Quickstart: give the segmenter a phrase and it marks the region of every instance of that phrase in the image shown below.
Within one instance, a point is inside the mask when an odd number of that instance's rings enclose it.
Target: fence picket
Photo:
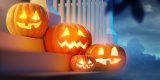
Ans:
[[[71,20],[72,18],[72,23],[76,23],[77,22],[76,17],[76,0],[72,0],[72,16]]]
[[[87,16],[86,11],[87,10],[86,7],[87,9],[86,5],[87,7],[86,0],[83,0],[83,9],[82,13],[83,11],[82,16],[82,24],[85,25],[86,25],[86,20],[87,19],[86,16],[87,18],[86,14]]]
[[[65,21],[65,0],[60,0],[60,5],[59,10],[61,17],[61,22],[64,23]]]
[[[107,31],[111,31],[106,29],[110,29],[109,18],[111,16],[107,16],[107,20],[104,13],[104,12],[106,4],[104,1],[105,0],[66,0],[66,3],[65,0],[52,0],[55,2],[53,2],[53,6],[58,12],[59,10],[59,12],[61,16],[61,22],[64,23],[62,22],[71,23],[77,23],[85,25],[87,29],[91,31],[93,43],[103,43],[105,42],[106,44],[106,35]],[[58,2],[60,1],[60,3]]]
[[[88,0],[87,5],[87,29],[90,30],[91,30],[91,0]]]
[[[53,6],[58,12],[58,4],[57,0],[53,0]]]
[[[95,18],[96,22],[96,26],[95,30],[96,34],[96,38],[95,42],[99,42],[99,39],[100,41],[102,34],[101,36],[99,30],[101,30],[101,26],[99,26],[99,22],[100,18],[98,17],[100,17],[100,13],[98,12],[100,12],[99,8],[100,4],[99,6],[99,0],[96,0],[96,5],[95,3],[96,7],[96,20]]]
[[[82,16],[81,18],[82,14],[82,1],[80,0],[78,0],[78,23],[81,24],[82,20]]]
[[[71,21],[71,0],[67,0],[66,7],[66,23],[70,23]]]

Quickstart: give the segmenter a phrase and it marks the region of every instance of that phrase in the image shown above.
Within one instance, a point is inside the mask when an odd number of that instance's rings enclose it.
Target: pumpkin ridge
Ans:
[[[11,34],[16,35],[26,36],[28,37],[41,38],[43,37],[47,29],[48,25],[48,16],[47,12],[43,9],[42,8],[40,5],[29,3],[18,3],[14,5],[9,9],[9,10],[7,14],[6,20],[7,28]],[[36,11],[36,10],[39,12],[34,15],[31,13]],[[38,22],[39,21],[41,22]]]
[[[12,27],[15,32],[15,34],[18,34],[18,32],[15,26],[15,22],[14,17],[15,19],[15,14],[13,13],[16,13],[16,8],[17,10],[18,5],[17,5],[14,10],[13,12],[15,12],[10,14],[12,14],[12,18],[13,18],[11,23],[13,24],[13,27]]]
[[[9,22],[8,26],[7,27],[10,33],[14,34],[15,36],[16,33],[14,26],[13,27],[14,24],[12,19],[8,19],[11,18],[15,17],[13,16],[15,15],[11,13],[16,11],[15,10],[17,6],[16,4],[15,6],[11,7],[10,11],[9,9],[9,14],[7,15],[8,17],[7,22]],[[15,32],[13,32],[14,30]],[[11,27],[11,25],[12,25],[12,26]]]
[[[14,26],[16,33],[16,34],[21,35],[21,30],[20,32],[19,26],[18,28],[16,23],[18,14],[17,14],[19,11],[19,7],[21,7],[21,3],[20,2],[18,6],[17,4],[17,8],[16,6],[15,11],[13,14],[14,14],[13,20]]]
[[[62,24],[56,24],[58,25],[54,24],[56,25],[52,26],[53,30],[51,30],[52,32],[52,36],[56,37],[53,35],[56,34],[57,29],[62,26],[65,26]],[[52,40],[50,45],[53,51],[55,47],[56,49],[59,48],[54,46],[56,45],[53,45],[54,43]],[[55,28],[54,29],[54,27],[55,27]],[[51,37],[51,39],[52,39],[52,38]]]
[[[9,10],[6,17],[6,24],[7,28],[10,33],[14,31],[13,30],[10,25],[10,19],[8,19],[12,16],[9,15],[11,15],[11,11],[15,8],[13,7],[16,7],[16,5],[14,6],[12,6]]]

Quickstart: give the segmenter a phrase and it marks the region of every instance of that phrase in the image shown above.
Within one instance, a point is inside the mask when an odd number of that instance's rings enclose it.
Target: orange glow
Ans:
[[[118,56],[118,52],[116,47],[113,47],[111,51],[111,56]]]
[[[27,19],[27,16],[25,11],[23,11],[19,18],[22,19]]]
[[[88,64],[92,64],[92,61],[90,60],[89,59]]]
[[[96,62],[100,63],[104,65],[106,65],[106,63],[107,59],[99,58],[95,60],[97,61]]]
[[[90,51],[90,55],[92,53],[93,49],[91,49]]]
[[[83,60],[82,59],[79,61],[79,65],[80,64],[84,65],[85,64]]]
[[[41,20],[40,22],[34,23],[28,23],[28,25],[24,24],[26,23],[17,22],[17,25],[21,28],[27,29],[31,29],[33,25],[35,27],[33,28],[38,28],[41,24]]]
[[[96,62],[100,63],[104,65],[107,65],[107,61],[111,64],[116,64],[120,62],[122,60],[119,58],[115,58],[113,59],[109,58],[105,59],[101,58],[97,58],[99,59],[96,59]],[[111,51],[111,56],[118,56],[118,52],[116,47],[113,47]],[[99,50],[98,56],[99,55],[104,55],[104,49],[101,47]]]
[[[62,37],[71,35],[70,34],[69,29],[67,28],[66,27],[62,35],[60,36]]]
[[[74,47],[79,48],[80,47],[84,49],[86,49],[87,45],[87,41],[84,45],[82,42],[76,42],[74,41],[70,43],[68,43],[68,41],[59,42],[58,40],[58,44],[62,47],[66,46],[70,49],[72,49]]]
[[[85,55],[88,55],[93,57],[94,58],[95,58],[96,63],[96,67],[95,69],[99,71],[106,71],[104,70],[109,71],[114,71],[122,69],[126,62],[126,55],[125,50],[121,47],[117,45],[111,44],[105,44],[107,45],[101,44],[95,44],[91,46],[86,50]]]
[[[122,60],[119,58],[114,58],[112,61],[109,57],[108,59],[107,59],[100,58],[96,59],[96,62],[100,63],[104,65],[107,65],[107,61],[111,64],[116,64],[120,62]]]
[[[78,30],[78,35],[85,37],[86,37],[83,32],[79,29]]]
[[[77,64],[76,62],[76,66],[78,66],[80,68],[84,69],[88,69],[94,66],[94,65],[90,59],[88,62],[84,62],[84,60],[82,58]]]
[[[23,22],[17,22],[19,21],[16,22],[19,27],[21,28],[28,29],[32,29],[32,26],[34,26],[34,28],[39,28],[41,24],[41,21],[37,22],[28,22],[28,24],[27,24]],[[32,18],[34,20],[39,20],[40,18],[37,11],[36,10]],[[20,16],[20,19],[27,19],[27,15],[25,11],[24,10]]]
[[[39,20],[40,18],[37,11],[36,10],[32,18],[34,20]]]
[[[99,55],[104,55],[104,49],[101,47],[99,50],[98,56]]]
[[[119,58],[114,58],[112,61],[111,58],[109,62],[111,63],[109,64],[116,64],[120,62],[122,60]]]

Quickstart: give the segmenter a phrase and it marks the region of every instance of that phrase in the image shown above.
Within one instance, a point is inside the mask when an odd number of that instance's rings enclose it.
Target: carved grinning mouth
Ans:
[[[27,29],[31,29],[33,25],[35,27],[33,28],[38,28],[41,24],[41,20],[40,22],[34,23],[28,23],[28,25],[24,24],[26,23],[17,22],[17,25],[21,28]]]
[[[74,47],[79,48],[80,47],[84,49],[86,49],[87,43],[87,41],[84,45],[83,43],[79,41],[80,42],[76,42],[74,41],[70,43],[67,41],[59,42],[58,40],[58,44],[62,47],[66,47],[65,46],[69,48],[70,49],[72,49]]]
[[[87,64],[89,65],[85,64],[87,65],[81,64],[76,63],[76,67],[77,66],[80,68],[84,69],[88,69],[94,66],[94,64],[89,64],[91,65]]]
[[[107,61],[111,63],[109,64],[115,64],[120,62],[122,60],[119,58],[114,58],[113,60],[109,58],[107,59],[99,58],[95,60],[97,61],[96,62],[103,64],[103,65],[107,65]]]

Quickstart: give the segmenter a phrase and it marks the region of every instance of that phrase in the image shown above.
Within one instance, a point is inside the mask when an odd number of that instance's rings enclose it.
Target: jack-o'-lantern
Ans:
[[[84,54],[86,50],[91,44],[92,40],[90,32],[86,29],[85,28],[85,27],[79,24],[68,24],[62,23],[64,24],[57,24],[53,26],[53,27],[48,30],[45,36],[45,42],[46,50],[49,52],[59,53],[63,53],[72,55],[79,54]]]
[[[72,70],[75,71],[83,72],[92,71],[94,70],[96,61],[95,60],[93,57],[84,55],[75,55],[77,56],[73,56],[70,63]]]
[[[43,37],[44,33],[45,33],[48,26],[48,16],[46,11],[40,6],[36,4],[30,3],[19,3],[14,5],[9,9],[9,10],[7,14],[6,20],[6,24],[8,29],[10,33],[14,35],[18,35],[30,37],[39,38]]]
[[[101,71],[105,70],[110,71],[120,70],[124,65],[126,61],[126,55],[124,49],[118,46],[114,45],[106,45],[96,44],[94,45],[93,45],[87,49],[86,54],[86,55],[90,55],[95,58],[96,62],[96,70],[103,70]]]

